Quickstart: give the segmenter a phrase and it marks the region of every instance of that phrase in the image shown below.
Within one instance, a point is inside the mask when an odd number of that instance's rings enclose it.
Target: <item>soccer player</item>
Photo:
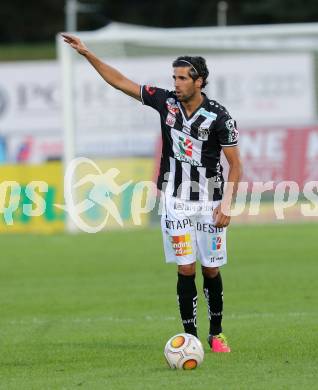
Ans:
[[[175,92],[149,86],[142,86],[128,79],[117,70],[97,58],[81,41],[78,37],[63,33],[64,40],[80,54],[85,57],[108,84],[158,111],[160,115],[162,135],[162,150],[159,177],[157,185],[163,196],[164,206],[161,220],[166,262],[176,262],[178,269],[177,292],[181,318],[185,332],[197,336],[196,314],[197,310],[197,291],[195,282],[196,260],[200,260],[204,282],[203,287],[208,306],[210,326],[208,341],[213,352],[230,352],[230,348],[222,331],[223,291],[221,274],[219,268],[227,262],[226,243],[226,228],[230,222],[230,207],[241,176],[241,166],[238,148],[238,133],[235,122],[224,107],[214,100],[209,99],[201,90],[206,86],[209,72],[203,57],[179,56],[173,63],[173,75]],[[220,160],[222,150],[229,164],[228,183],[225,189]]]

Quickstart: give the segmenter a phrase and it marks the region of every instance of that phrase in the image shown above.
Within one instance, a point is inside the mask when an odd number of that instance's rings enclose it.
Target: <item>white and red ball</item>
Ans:
[[[202,362],[204,358],[204,350],[202,345],[199,339],[191,334],[184,333],[180,333],[170,338],[166,344],[164,350],[164,354],[167,362],[170,368],[191,370],[199,366]]]

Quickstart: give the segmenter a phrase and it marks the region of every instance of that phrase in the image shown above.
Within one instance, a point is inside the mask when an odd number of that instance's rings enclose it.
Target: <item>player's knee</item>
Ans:
[[[203,276],[207,277],[208,278],[213,278],[217,276],[219,272],[219,267],[206,267],[202,266],[202,272]]]
[[[195,263],[191,263],[193,264],[181,265],[179,265],[178,268],[178,273],[183,275],[186,276],[194,275],[195,273]]]

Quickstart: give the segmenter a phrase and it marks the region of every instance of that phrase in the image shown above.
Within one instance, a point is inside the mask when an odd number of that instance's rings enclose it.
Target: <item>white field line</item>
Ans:
[[[0,325],[40,325],[52,322],[64,324],[85,324],[101,322],[130,323],[144,321],[161,321],[166,322],[179,320],[179,317],[173,316],[148,316],[136,317],[137,318],[105,316],[90,318],[54,318],[47,319],[34,317],[30,319],[21,319],[2,321],[1,320]],[[248,320],[253,318],[257,318],[286,317],[284,316],[295,317],[317,316],[317,313],[309,312],[293,312],[277,313],[263,312],[261,313],[246,313],[238,314],[234,313],[229,315],[225,315],[224,318],[226,321],[231,320]]]

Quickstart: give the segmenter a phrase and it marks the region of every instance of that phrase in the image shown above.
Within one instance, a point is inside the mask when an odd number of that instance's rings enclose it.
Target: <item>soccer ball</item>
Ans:
[[[203,360],[204,356],[204,352],[202,344],[198,338],[190,334],[184,333],[180,333],[170,338],[166,344],[164,351],[165,358],[170,368],[190,370],[195,368],[201,364]]]

